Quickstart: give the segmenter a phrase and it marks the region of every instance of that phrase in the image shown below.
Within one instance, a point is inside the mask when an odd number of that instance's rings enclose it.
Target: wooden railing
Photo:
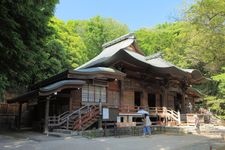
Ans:
[[[66,122],[66,117],[68,116],[69,112],[70,111],[67,111],[57,116],[49,116],[48,121],[49,126],[58,126]]]
[[[98,116],[101,109],[101,106],[91,105],[86,105],[71,113],[67,112],[64,113],[58,116],[50,116],[49,119],[49,127],[64,125],[66,129],[81,130],[87,122],[88,122],[97,116]],[[123,106],[119,106],[119,112],[126,113],[134,113],[141,109],[143,109],[149,112],[150,116],[159,116],[165,118],[166,122],[168,121],[166,120],[176,121],[179,125],[181,121],[180,114],[180,113],[173,110],[173,109],[165,107],[151,107],[141,106],[121,105]],[[72,121],[72,126],[71,124]]]
[[[70,113],[67,111],[63,113],[58,116],[49,116],[48,122],[48,126],[51,127],[58,126],[62,125],[66,123],[67,129],[69,125],[69,121],[73,116],[73,120],[76,116],[78,116],[81,111],[88,106],[84,106],[80,108],[81,109],[76,110],[71,113]]]
[[[141,109],[142,109],[149,112],[150,115],[155,116],[153,115],[158,115],[162,117],[165,117],[167,121],[168,119],[170,120],[175,120],[179,125],[181,122],[180,113],[179,111],[177,112],[170,108],[166,107],[154,107],[140,106],[124,105],[123,105],[119,107],[119,111],[123,113],[134,113]]]
[[[61,114],[57,116],[49,116],[48,122],[48,126],[51,127],[55,127],[64,125],[67,128],[65,129],[69,129],[70,122],[76,122],[80,126],[81,122],[78,123],[76,121],[78,120],[79,121],[82,119],[80,118],[84,119],[83,115],[84,116],[87,116],[87,114],[90,114],[89,117],[93,115],[97,115],[95,114],[98,113],[99,115],[99,109],[96,113],[97,108],[100,109],[97,106],[93,105],[86,105],[82,107],[77,110],[76,110],[71,113],[67,112],[69,111],[62,113],[64,114]],[[82,122],[83,123],[87,122],[85,121],[87,120],[84,120]],[[75,125],[74,123],[72,124]],[[74,128],[73,126],[72,128]],[[93,110],[95,111],[92,111]],[[90,113],[91,112],[93,113]]]
[[[88,111],[88,112],[81,116],[79,116],[79,119],[74,122],[74,126],[73,130],[82,130],[83,127],[88,123],[99,116],[99,107],[93,105],[92,107],[91,105]]]
[[[168,119],[169,117],[174,120],[178,122],[179,125],[181,122],[181,118],[179,110],[178,112],[177,112],[172,109],[167,109],[167,114],[166,115]]]

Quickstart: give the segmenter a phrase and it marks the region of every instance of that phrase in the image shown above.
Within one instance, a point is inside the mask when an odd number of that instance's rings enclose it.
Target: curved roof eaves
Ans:
[[[103,62],[112,56],[120,50],[125,48],[131,45],[134,41],[134,39],[130,38],[128,39],[127,39],[109,47],[107,47],[98,55],[86,63],[82,65],[75,69],[76,70],[80,69],[85,68],[91,67],[99,63]]]

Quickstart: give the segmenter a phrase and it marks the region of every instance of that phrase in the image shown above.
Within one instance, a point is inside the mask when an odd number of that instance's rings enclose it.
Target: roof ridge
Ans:
[[[121,36],[113,40],[103,44],[103,46],[102,44],[103,49],[111,46],[124,40],[129,39],[135,39],[134,33],[128,33],[128,34]]]

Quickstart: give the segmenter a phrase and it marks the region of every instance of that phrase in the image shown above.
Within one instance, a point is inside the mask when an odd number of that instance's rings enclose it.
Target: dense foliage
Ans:
[[[55,5],[59,0],[37,1],[23,1],[1,0],[0,5],[0,51],[1,49],[0,57],[0,90],[1,96],[3,90],[7,87],[19,87],[20,89],[25,86],[32,84],[36,81],[45,78],[46,69],[54,73],[58,72],[58,68],[54,69],[49,68],[50,66],[45,64],[49,64],[48,59],[48,52],[45,45],[45,38],[52,34],[52,30],[47,26],[50,17],[53,16]]]
[[[103,18],[99,16],[94,17],[89,20],[78,21],[72,20],[71,20],[67,22],[67,26],[73,30],[74,32],[80,36],[85,44],[86,47],[85,52],[87,55],[88,59],[90,59],[97,55],[101,52],[102,48],[102,44],[103,44],[129,32],[129,30],[127,26],[109,18]]]
[[[1,56],[0,63],[1,67],[0,78],[0,96],[2,100],[4,90],[9,91],[10,88],[18,91],[27,89],[30,85],[47,78],[67,69],[73,69],[77,67],[95,56],[102,50],[102,44],[129,32],[128,27],[112,19],[103,18],[98,16],[87,20],[80,21],[72,20],[65,22],[53,17],[54,8],[57,0],[34,2],[36,1],[19,1],[15,3],[11,1],[3,1],[0,2],[0,19],[1,23],[0,34],[0,42]]]
[[[188,68],[192,66],[192,65],[185,53],[185,49],[187,46],[187,40],[186,36],[188,31],[187,30],[187,24],[189,23],[183,22],[179,22],[175,23],[165,23],[157,26],[153,28],[147,28],[141,29],[135,32],[137,37],[138,42],[140,47],[145,53],[146,55],[150,55],[157,52],[161,52],[164,56],[164,58],[171,62],[172,62],[177,65],[184,68]]]

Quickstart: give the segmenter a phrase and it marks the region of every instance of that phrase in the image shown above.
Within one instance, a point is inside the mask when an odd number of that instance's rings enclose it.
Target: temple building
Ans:
[[[84,64],[73,70],[67,70],[32,86],[28,92],[18,97],[8,100],[8,103],[20,103],[19,126],[23,124],[22,106],[26,104],[30,117],[29,122],[31,126],[42,129],[46,131],[58,128],[72,130],[85,130],[93,127],[97,128],[102,127],[102,122],[110,124],[117,124],[118,127],[127,126],[137,126],[141,124],[139,110],[146,110],[150,115],[151,119],[154,124],[167,125],[172,122],[176,125],[181,123],[181,116],[193,111],[195,106],[195,102],[201,98],[201,94],[191,86],[202,83],[205,79],[198,70],[190,69],[182,69],[164,60],[160,53],[149,56],[145,56],[143,52],[138,48],[134,34],[128,34],[104,44],[102,52],[97,56]]]

